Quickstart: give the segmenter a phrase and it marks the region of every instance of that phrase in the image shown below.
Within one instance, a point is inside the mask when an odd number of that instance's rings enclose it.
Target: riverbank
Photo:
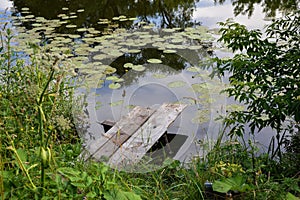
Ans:
[[[44,52],[43,48],[35,46],[29,63],[21,58],[16,58],[9,43],[12,38],[11,31],[2,27],[1,33],[2,39],[1,58],[0,62],[1,70],[0,82],[4,84],[0,91],[1,119],[0,123],[1,147],[0,170],[1,168],[0,190],[2,199],[111,199],[223,199],[227,198],[240,199],[298,199],[294,196],[299,194],[299,174],[291,172],[291,154],[284,154],[285,162],[280,162],[269,159],[268,155],[255,156],[259,150],[251,141],[246,145],[239,142],[234,138],[225,142],[203,143],[198,145],[206,146],[207,156],[201,158],[197,157],[185,168],[179,161],[166,160],[164,168],[144,173],[128,173],[109,168],[105,164],[91,161],[85,162],[78,160],[81,149],[82,142],[73,123],[72,105],[76,105],[76,101],[73,97],[73,88],[68,87],[73,73],[63,61],[64,57]]]

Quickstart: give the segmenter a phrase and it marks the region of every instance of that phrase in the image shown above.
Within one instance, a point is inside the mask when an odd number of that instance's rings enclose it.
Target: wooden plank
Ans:
[[[89,152],[91,153],[89,157],[84,160],[93,157],[98,160],[102,158],[100,157],[108,158],[134,133],[137,129],[145,123],[150,116],[154,113],[154,109],[139,107],[141,106],[136,106],[134,109],[125,116],[124,116],[107,132],[102,134],[102,137],[100,137],[95,141],[92,142],[88,147]]]
[[[115,152],[109,160],[109,164],[113,166],[117,166],[131,164],[138,162],[147,152],[153,145],[167,130],[169,126],[178,116],[182,112],[186,105],[180,104],[163,104],[148,120],[145,124],[138,129],[123,145]]]

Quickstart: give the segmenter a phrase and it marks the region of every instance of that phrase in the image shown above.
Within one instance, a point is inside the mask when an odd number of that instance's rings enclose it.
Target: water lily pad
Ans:
[[[81,36],[77,34],[71,34],[69,35],[68,36],[68,37],[74,39],[82,37]]]
[[[99,50],[95,48],[91,48],[87,51],[92,52],[98,52]]]
[[[87,28],[80,28],[76,30],[79,32],[83,32],[87,31]]]
[[[43,25],[39,23],[33,23],[32,26],[35,27],[41,27]]]
[[[209,92],[208,91],[207,87],[205,83],[198,83],[196,84],[192,84],[192,88],[194,92],[203,93]]]
[[[156,42],[151,44],[153,45],[151,46],[156,47],[164,47],[165,45],[165,43],[161,42]]]
[[[158,50],[163,51],[167,49],[164,47],[159,47]]]
[[[187,84],[185,82],[181,81],[176,81],[168,83],[168,87],[172,88],[176,88],[185,86]]]
[[[138,71],[144,71],[145,69],[146,68],[142,65],[133,65],[132,68],[133,70]]]
[[[198,68],[193,66],[186,69],[186,70],[190,72],[198,72],[201,70]]]
[[[47,20],[43,17],[37,17],[35,18],[37,22],[45,22]]]
[[[158,64],[163,62],[159,59],[151,58],[153,59],[148,59],[147,62],[151,63],[155,63]]]
[[[96,103],[95,109],[97,110],[101,108],[102,106],[102,102],[98,101]],[[96,95],[97,95],[97,94],[96,93]]]
[[[118,79],[118,77],[116,76],[110,76],[106,77],[106,80],[110,80],[113,81]]]
[[[108,66],[105,70],[105,74],[112,74],[116,72],[117,70],[114,68],[110,66]]]
[[[139,18],[134,17],[132,18],[128,18],[128,20],[133,21],[137,20]]]
[[[100,24],[109,24],[111,22],[107,21],[100,21],[96,23]]]
[[[89,32],[90,33],[95,35],[101,33],[100,31],[96,30],[88,30]]]
[[[201,111],[198,111],[196,117],[195,116],[192,120],[192,123],[199,124],[207,122],[210,120],[210,114],[211,116],[210,110],[205,109],[201,109]]]
[[[121,87],[121,84],[119,83],[111,83],[110,85],[109,83],[109,88],[112,89],[117,89]]]
[[[140,53],[142,51],[139,49],[132,49],[128,50],[128,53]]]
[[[184,39],[180,38],[174,38],[176,39],[172,39],[171,42],[174,43],[180,43],[184,41]]]
[[[20,22],[13,22],[14,26],[19,26],[23,24]]]
[[[107,53],[107,54],[114,57],[118,57],[123,55],[123,53],[118,50],[112,50]]]
[[[167,76],[164,74],[153,74],[152,77],[159,79],[165,78]]]
[[[118,106],[122,104],[123,104],[124,101],[122,100],[118,100],[120,101],[112,102],[109,104],[112,106]]]
[[[98,54],[100,55],[96,55],[92,58],[96,60],[101,60],[105,58],[106,56],[103,54]]]
[[[126,63],[122,66],[125,68],[132,68],[133,66],[133,64],[131,63]]]
[[[29,15],[25,16],[26,19],[30,19],[36,17],[33,15]]]
[[[88,60],[88,58],[84,56],[79,56],[72,59],[72,60],[80,62],[83,62]]]
[[[78,26],[73,24],[69,24],[65,26],[67,27],[65,28],[76,28]]]
[[[120,78],[116,76],[110,76],[105,79],[108,80],[115,82],[122,82],[125,80],[122,78]]]
[[[188,46],[187,48],[193,50],[201,49],[203,47],[200,45],[190,45],[192,46]]]
[[[174,50],[164,50],[163,53],[176,53],[178,51]]]
[[[115,82],[124,82],[124,79],[122,78],[118,78],[120,79],[115,80]]]
[[[174,29],[162,29],[163,32],[171,33],[177,31]]]
[[[63,13],[59,14],[56,16],[60,18],[67,15]]]

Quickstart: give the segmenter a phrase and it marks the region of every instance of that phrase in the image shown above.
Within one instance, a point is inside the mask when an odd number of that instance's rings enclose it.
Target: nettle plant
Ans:
[[[246,105],[246,109],[229,113],[225,119],[225,123],[230,129],[230,136],[236,135],[241,136],[245,133],[245,125],[249,125],[252,134],[259,131],[268,126],[276,130],[277,134],[276,138],[279,145],[282,141],[281,133],[292,132],[299,129],[300,115],[300,20],[299,11],[281,18],[273,21],[265,30],[266,36],[259,30],[247,30],[245,26],[234,22],[231,19],[219,24],[223,27],[220,29],[221,35],[219,41],[224,43],[236,54],[231,58],[215,58],[216,63],[213,68],[212,76],[217,75],[222,76],[229,71],[230,77],[229,76],[230,85],[225,91],[229,96]],[[273,152],[273,156],[279,153],[278,149]]]

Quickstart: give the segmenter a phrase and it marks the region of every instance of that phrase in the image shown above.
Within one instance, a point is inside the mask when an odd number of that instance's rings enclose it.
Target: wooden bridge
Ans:
[[[102,122],[106,132],[90,144],[87,148],[90,153],[84,157],[85,160],[92,158],[101,161],[105,160],[112,166],[118,166],[138,163],[149,150],[162,136],[170,125],[179,115],[184,109],[187,106],[183,104],[177,104],[165,103],[157,109],[145,108],[137,106],[125,116],[122,117],[118,122],[106,121]]]

